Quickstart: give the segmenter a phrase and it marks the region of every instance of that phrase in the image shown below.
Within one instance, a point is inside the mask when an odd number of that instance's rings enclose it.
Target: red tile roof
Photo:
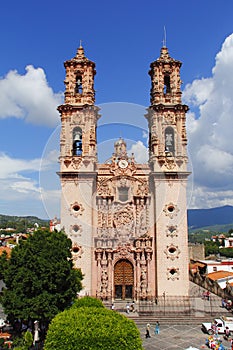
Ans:
[[[233,272],[223,271],[218,271],[210,273],[206,276],[212,280],[217,280],[230,277],[233,278]]]
[[[7,254],[7,257],[10,257],[11,253],[11,248],[3,246],[0,246],[0,255],[2,255],[5,250]]]

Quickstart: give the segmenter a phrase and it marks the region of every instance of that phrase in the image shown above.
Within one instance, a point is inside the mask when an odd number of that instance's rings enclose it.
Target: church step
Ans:
[[[207,316],[203,317],[183,316],[179,316],[176,314],[172,315],[174,316],[155,315],[157,316],[134,316],[130,315],[129,318],[133,320],[137,325],[143,325],[148,323],[153,324],[155,324],[157,320],[162,325],[185,325],[183,324],[192,325],[200,325],[200,327],[203,322],[212,322],[214,318],[214,315]]]

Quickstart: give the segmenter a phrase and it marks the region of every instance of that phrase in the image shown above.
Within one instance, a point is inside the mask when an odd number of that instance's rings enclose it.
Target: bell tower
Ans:
[[[60,178],[62,192],[61,199],[61,226],[72,241],[73,245],[73,255],[77,268],[81,268],[83,274],[85,275],[83,283],[85,293],[90,293],[91,288],[92,268],[92,258],[91,260],[93,233],[93,194],[95,190],[97,173],[96,127],[99,116],[99,108],[94,105],[95,101],[94,78],[96,73],[95,68],[95,63],[91,61],[85,56],[83,47],[80,45],[74,58],[65,62],[64,65],[66,70],[65,85],[65,99],[64,103],[58,107],[61,117],[60,152],[60,170],[59,174]]]
[[[157,290],[157,296],[167,295],[174,296],[174,290],[177,296],[188,296],[189,285],[188,264],[189,260],[188,253],[187,220],[186,189],[188,175],[187,168],[188,157],[186,148],[187,144],[186,129],[185,123],[188,106],[182,104],[181,99],[181,83],[180,74],[181,62],[170,57],[167,47],[163,46],[161,50],[160,57],[155,61],[151,63],[149,74],[151,78],[150,105],[146,117],[148,121],[149,137],[149,150],[150,184],[152,194],[153,211],[151,217],[154,217],[154,231],[156,260],[155,263]]]

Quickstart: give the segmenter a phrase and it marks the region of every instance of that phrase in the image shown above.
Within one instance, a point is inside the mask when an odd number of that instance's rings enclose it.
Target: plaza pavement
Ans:
[[[178,349],[182,350],[187,349],[191,347],[199,349],[209,349],[205,344],[205,339],[209,336],[203,333],[201,329],[201,325],[160,325],[160,334],[154,334],[154,324],[151,324],[151,338],[145,338],[145,332],[146,326],[138,326],[143,342],[143,348],[146,350],[169,350]],[[222,343],[227,350],[231,349],[229,341],[224,340],[222,334],[220,337],[223,341]]]
[[[221,304],[221,298],[211,293],[210,296],[210,300],[203,300],[202,295],[204,289],[191,283],[190,282],[191,297],[191,307],[194,312],[190,315],[180,317],[180,308],[179,304],[173,306],[173,312],[171,312],[165,317],[161,311],[152,316],[135,317],[131,315],[128,317],[133,318],[140,332],[143,343],[144,350],[170,350],[177,349],[184,350],[190,347],[200,349],[208,349],[208,345],[205,345],[205,341],[208,337],[208,334],[203,333],[201,329],[201,322],[209,322],[222,315],[233,317],[232,313],[223,308]],[[223,339],[223,335],[219,335],[226,350],[231,350],[231,342]],[[160,321],[160,334],[155,334],[154,332],[156,320]],[[147,323],[150,323],[150,332],[151,338],[145,338],[146,327]]]

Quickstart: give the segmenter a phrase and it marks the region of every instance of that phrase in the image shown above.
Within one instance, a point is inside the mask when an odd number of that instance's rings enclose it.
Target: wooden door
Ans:
[[[115,264],[114,273],[114,283],[115,299],[132,299],[133,297],[133,287],[134,279],[133,266],[128,260],[124,260],[122,259]]]

